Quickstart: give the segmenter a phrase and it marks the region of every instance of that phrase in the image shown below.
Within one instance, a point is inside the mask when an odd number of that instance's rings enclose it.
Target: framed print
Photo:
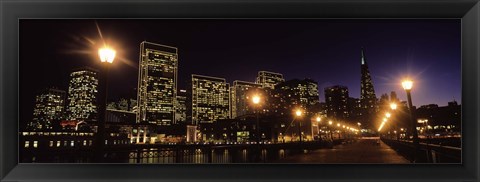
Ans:
[[[478,181],[478,72],[479,8],[478,1],[431,1],[425,2],[389,1],[307,1],[303,2],[273,1],[218,1],[190,2],[150,1],[144,2],[122,1],[83,2],[79,1],[12,2],[7,0],[1,4],[2,13],[1,110],[1,179],[6,181],[95,180],[248,181],[278,180],[291,181],[327,180],[348,181],[360,180],[377,181],[389,180],[408,181]]]

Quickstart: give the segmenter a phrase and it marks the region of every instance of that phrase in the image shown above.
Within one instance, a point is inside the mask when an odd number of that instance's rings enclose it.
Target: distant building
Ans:
[[[449,102],[447,106],[439,106],[436,104],[430,104],[421,106],[416,109],[415,115],[418,120],[424,120],[429,121],[424,124],[429,125],[427,132],[430,132],[431,134],[440,133],[438,134],[453,132],[461,132],[461,106],[455,101],[451,101],[453,102]],[[423,124],[416,124],[420,127],[424,127]]]
[[[265,71],[259,71],[258,74],[256,82],[257,84],[261,84],[263,88],[267,88],[274,89],[276,85],[285,81],[282,74],[278,73],[271,72]]]
[[[347,104],[349,115],[349,119],[353,121],[357,121],[360,118],[361,114],[361,108],[360,99],[351,97],[349,97],[347,102],[349,103]]]
[[[113,102],[108,103],[107,108],[108,109],[114,110],[118,110],[125,111],[134,112],[134,110],[137,106],[137,102],[136,99],[119,98],[121,99],[117,100],[119,101]]]
[[[373,84],[368,66],[363,47],[361,50],[361,81],[360,102],[362,111],[361,116],[362,114],[362,118],[361,120],[362,126],[373,126],[373,119],[375,116],[378,108],[377,107],[377,100]]]
[[[141,122],[145,121],[159,126],[170,125],[175,122],[175,110],[174,106],[176,97],[177,87],[178,54],[177,48],[144,41],[140,44],[140,52],[138,86],[138,117],[137,122]]]
[[[187,125],[186,142],[190,143],[197,142],[197,126],[193,125]]]
[[[187,119],[187,91],[185,90],[179,90],[179,92],[177,92],[175,108],[175,123],[185,123]]]
[[[131,124],[135,124],[136,122],[136,113],[134,112],[122,110],[107,109],[106,114],[106,122],[109,123],[114,123]]]
[[[377,103],[377,108],[378,106],[379,110],[389,110],[390,108],[390,104],[391,102],[388,94],[387,93],[380,95],[380,98]]]
[[[58,121],[64,118],[65,110],[65,106],[66,92],[62,90],[51,88],[43,90],[36,96],[34,109],[33,114],[33,121],[28,124],[28,128],[34,130],[39,130],[52,129],[53,121]]]
[[[348,89],[346,86],[336,85],[337,86],[328,87],[324,89],[327,111],[327,116],[331,118],[334,118],[340,120],[344,120],[349,118],[348,101],[349,96]]]
[[[396,92],[395,91],[391,91],[390,96],[390,101],[394,103],[398,103],[400,101],[398,97],[397,96]]]
[[[220,78],[208,76],[197,75],[193,74],[191,78],[191,109],[190,113],[192,120],[193,124],[204,123],[212,123],[217,120],[222,119],[226,119],[230,118],[230,92],[229,85],[224,78]]]
[[[79,120],[98,121],[98,86],[99,80],[98,75],[98,71],[94,69],[90,68],[81,68],[74,71],[70,74],[70,79],[68,92],[68,96],[67,115],[69,120]]]
[[[297,108],[301,108],[311,113],[313,105],[319,107],[319,103],[318,86],[317,82],[310,79],[298,80],[300,79],[294,79],[279,84],[275,86],[274,95],[274,110],[281,113],[279,115],[287,114],[291,114],[293,110]]]
[[[253,114],[255,109],[251,102],[251,97],[256,94],[262,97],[263,101],[264,103],[268,96],[263,92],[262,87],[262,85],[255,83],[237,80],[233,82],[233,86],[231,88],[231,110],[232,118],[235,118],[239,116],[243,116],[249,114]],[[260,104],[265,105],[265,103]]]

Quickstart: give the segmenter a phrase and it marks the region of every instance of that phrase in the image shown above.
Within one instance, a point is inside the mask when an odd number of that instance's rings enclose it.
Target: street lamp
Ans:
[[[260,111],[259,106],[261,101],[261,97],[258,95],[254,95],[252,98],[252,103],[256,106],[257,110],[256,115],[256,119],[257,135],[257,144],[261,143],[260,142],[260,133],[259,116],[259,109]]]
[[[396,110],[397,106],[397,104],[393,103],[392,104],[391,102],[390,107],[392,110]]]
[[[102,48],[101,47],[98,51],[101,62],[104,62],[113,63],[114,57],[115,59],[116,51],[110,48],[106,47]]]
[[[103,160],[103,147],[105,144],[105,137],[106,111],[108,91],[108,77],[110,64],[113,63],[116,53],[116,51],[111,48],[105,46],[105,47],[99,49],[98,52],[100,60],[105,66],[104,65],[103,79],[99,80],[104,83],[98,85],[105,88],[103,88],[100,92],[99,99],[99,119],[100,123],[98,124],[97,133],[97,144],[96,144],[98,148],[97,155],[99,161]]]
[[[397,104],[396,103],[392,103],[391,102],[390,107],[393,113],[395,114],[397,108]],[[400,133],[395,131],[394,134],[395,132],[395,136],[398,141],[400,137],[399,138]],[[395,130],[398,130],[398,121],[396,122],[394,122]]]
[[[403,88],[406,92],[408,101],[410,116],[412,131],[413,139],[413,143],[415,147],[415,149],[413,157],[413,162],[415,162],[417,157],[416,155],[417,151],[419,148],[418,134],[416,128],[416,121],[414,120],[413,113],[413,106],[411,96],[411,90],[413,86],[413,81],[409,80],[406,80],[402,82],[402,86]]]
[[[298,108],[295,112],[296,116],[300,117],[302,115],[302,111],[299,109]]]
[[[320,128],[321,117],[319,116],[316,117],[317,125],[317,134],[319,139],[321,139]],[[313,129],[312,128],[312,134],[313,133]],[[312,135],[313,138],[313,134]]]
[[[333,136],[331,128],[331,126],[332,124],[333,126],[333,122],[330,120],[329,122],[328,120],[328,124],[330,125],[328,128],[329,128],[330,138],[333,142]]]
[[[256,95],[255,94],[252,98],[252,100],[253,104],[258,105],[259,104],[261,99],[260,96]]]
[[[301,121],[299,120],[298,128],[298,132],[300,144],[302,142],[301,127]],[[297,109],[295,112],[296,117],[301,117],[303,113],[301,109]]]

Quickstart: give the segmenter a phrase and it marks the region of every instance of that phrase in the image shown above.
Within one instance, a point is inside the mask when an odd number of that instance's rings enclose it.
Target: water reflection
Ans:
[[[286,150],[282,149],[275,151],[270,151],[266,149],[262,149],[258,154],[254,154],[254,151],[250,151],[246,149],[237,150],[237,151],[230,149],[213,149],[209,150],[205,149],[181,150],[177,151],[169,150],[165,151],[156,149],[150,149],[147,151],[140,151],[142,152],[132,151],[128,153],[128,163],[137,164],[135,163],[150,164],[157,164],[180,163],[193,163],[197,164],[206,163],[242,163],[263,162],[261,163],[269,162],[287,157],[287,153]],[[110,158],[110,162],[122,162],[122,155],[116,155],[118,158]]]
[[[152,148],[146,149],[105,153],[102,163],[119,163],[142,164],[161,164],[184,163],[194,164],[213,163],[268,163],[276,160],[285,158],[296,153],[286,149],[245,149],[247,148],[239,149],[226,148],[204,149],[167,149]],[[33,162],[44,163],[93,163],[94,156],[90,153],[73,152],[68,155],[64,153],[54,154],[50,153],[46,154],[37,153],[22,159],[22,163],[29,163]]]

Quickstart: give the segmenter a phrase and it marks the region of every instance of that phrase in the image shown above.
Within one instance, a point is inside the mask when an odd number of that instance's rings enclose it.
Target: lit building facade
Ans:
[[[361,121],[364,127],[365,126],[372,126],[373,119],[377,110],[377,100],[373,84],[368,67],[363,47],[361,50],[361,91],[360,95],[361,113]]]
[[[138,115],[137,122],[146,122],[158,125],[170,125],[175,123],[175,106],[177,83],[178,59],[178,52],[177,48],[143,41],[140,45],[138,92]]]
[[[177,92],[175,108],[175,117],[176,123],[185,123],[187,118],[187,104],[186,106],[187,98],[187,94],[186,90],[179,90],[179,92]]]
[[[68,99],[67,114],[69,120],[79,120],[98,121],[98,107],[97,103],[98,95],[98,85],[99,81],[98,76],[98,71],[91,68],[82,68],[72,72],[70,75],[70,79],[68,93]]]
[[[273,94],[274,111],[279,112],[280,115],[287,114],[291,114],[292,110],[297,108],[301,108],[309,113],[313,110],[312,107],[319,106],[319,102],[318,85],[314,80],[308,79],[301,80],[297,79],[293,79],[276,85]]]
[[[349,117],[351,120],[355,120],[355,121],[359,119],[361,115],[361,108],[360,99],[358,98],[349,97],[347,101],[348,103]]]
[[[193,125],[187,125],[187,131],[186,138],[186,142],[190,143],[197,142],[197,126]]]
[[[66,92],[62,90],[51,88],[43,90],[36,96],[34,109],[33,114],[33,121],[28,125],[29,129],[35,130],[39,130],[52,129],[52,123],[54,120],[58,121],[64,118],[65,110],[65,106]]]
[[[243,116],[249,114],[253,114],[255,111],[255,109],[251,102],[251,98],[253,95],[257,95],[261,96],[265,100],[266,95],[264,94],[262,89],[262,85],[255,83],[237,80],[233,82],[233,86],[231,88],[231,113],[232,118],[237,118],[235,117]]]
[[[134,112],[134,110],[137,106],[137,102],[136,99],[132,99],[122,98],[115,102],[111,102],[107,105],[107,109],[117,110],[126,111]]]
[[[191,82],[191,100],[192,104],[191,109],[191,116],[193,124],[204,123],[212,123],[217,120],[222,119],[226,119],[230,118],[230,92],[229,85],[224,78],[220,78],[207,76],[197,75],[193,74]]]
[[[325,88],[324,90],[326,103],[327,111],[327,115],[329,118],[333,118],[338,120],[342,120],[350,118],[349,117],[349,113],[348,100],[349,96],[348,89],[346,86],[336,85],[334,86]]]
[[[263,88],[267,88],[274,89],[276,85],[285,81],[282,74],[278,73],[271,72],[267,71],[259,71],[258,74],[257,78],[256,83],[262,85]]]

